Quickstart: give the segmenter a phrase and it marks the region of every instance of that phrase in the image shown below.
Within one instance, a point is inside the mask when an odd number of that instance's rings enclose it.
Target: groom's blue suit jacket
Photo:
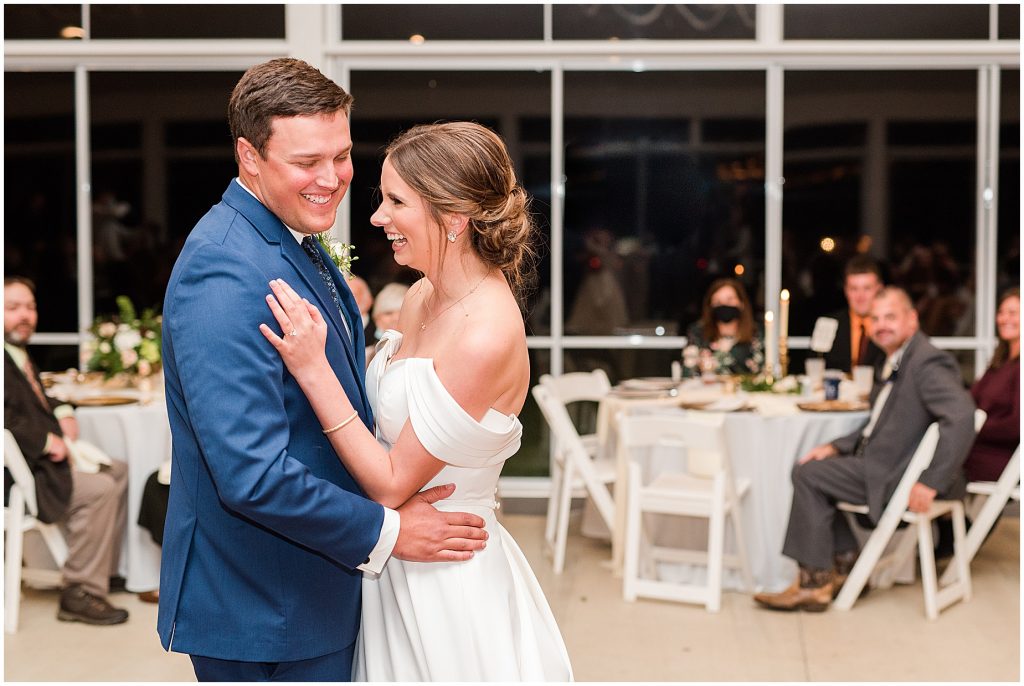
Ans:
[[[364,562],[380,536],[384,508],[366,499],[334,453],[302,391],[257,327],[261,322],[280,332],[265,301],[271,279],[282,278],[317,307],[328,322],[327,357],[366,426],[373,425],[363,383],[364,347],[360,315],[351,292],[327,257],[355,339],[350,344],[338,311],[316,268],[280,220],[233,180],[218,203],[196,224],[177,260],[169,282],[164,307],[163,348],[167,406],[173,441],[172,477],[162,553],[158,629],[164,649],[230,660],[275,662],[308,659],[339,650],[354,642],[359,623],[361,573],[353,569]]]

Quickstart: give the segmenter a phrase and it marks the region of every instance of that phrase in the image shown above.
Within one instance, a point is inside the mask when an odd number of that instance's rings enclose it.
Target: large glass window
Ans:
[[[553,38],[558,39],[574,40],[637,39],[685,40],[702,39],[753,39],[755,35],[755,4],[554,4],[552,8],[553,20]]]
[[[532,395],[529,394],[519,416],[523,429],[521,448],[514,458],[507,462],[502,471],[502,476],[545,476],[549,474],[550,439],[548,427]],[[534,349],[530,351],[531,388],[538,384],[541,376],[551,372],[550,351],[545,349]]]
[[[998,5],[998,39],[1020,39],[1020,5],[1016,3],[1002,3]]]
[[[183,243],[196,222],[219,199],[231,178],[237,174],[226,117],[228,96],[241,74],[217,72],[97,72],[90,75],[94,282],[94,308],[97,315],[116,313],[115,297],[128,294],[138,308],[161,307],[170,271]]]
[[[1000,81],[1000,130],[998,228],[997,251],[997,294],[1010,287],[1020,285],[1020,164],[1020,70],[1003,70]]]
[[[571,72],[565,74],[565,161],[566,179],[564,232],[565,334],[570,335],[681,335],[699,318],[703,293],[713,279],[726,275],[740,278],[753,298],[761,298],[764,264],[764,76],[762,72]]]
[[[989,35],[989,6],[985,4],[940,5],[908,4],[869,5],[865,4],[838,4],[785,4],[784,9],[784,38],[789,39],[840,39],[863,40],[914,39],[941,40],[970,39],[986,40]]]
[[[343,40],[410,40],[417,42],[428,40],[543,40],[543,4],[432,4],[428,5],[406,4],[342,4],[342,36]]]
[[[923,331],[934,336],[971,336],[974,330],[974,291],[977,72],[957,71],[787,72],[785,86],[783,241],[783,286],[792,292],[791,334],[808,336],[817,317],[846,308],[842,288],[844,263],[856,253],[869,253],[882,261],[888,280],[909,290],[919,310]]]
[[[258,4],[237,5],[221,4],[176,4],[168,5],[146,4],[91,4],[90,9],[90,37],[100,39],[125,38],[145,38],[168,39],[178,38],[199,39],[228,38],[284,38],[284,5]]]
[[[51,4],[47,5],[33,4],[18,4],[4,3],[4,39],[43,39],[82,38],[81,4]]]
[[[6,72],[4,77],[5,161],[4,241],[5,245],[4,274],[28,277],[36,283],[40,332],[66,332],[78,329],[77,235],[74,124],[74,77],[72,73]]]

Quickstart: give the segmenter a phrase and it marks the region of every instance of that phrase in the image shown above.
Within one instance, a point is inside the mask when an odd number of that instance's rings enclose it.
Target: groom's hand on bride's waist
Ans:
[[[448,497],[454,492],[454,485],[449,484],[432,488],[416,494],[398,509],[401,521],[399,534],[392,553],[396,557],[409,561],[429,562],[448,561],[463,561],[472,558],[474,551],[484,549],[488,535],[484,528],[484,520],[479,516],[462,512],[442,512],[433,507],[433,503]]]

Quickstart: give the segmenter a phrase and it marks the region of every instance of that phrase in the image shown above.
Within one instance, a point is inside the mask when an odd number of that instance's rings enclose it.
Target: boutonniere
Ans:
[[[354,245],[345,243],[338,241],[331,240],[327,232],[316,234],[317,240],[346,279],[352,278],[351,263],[359,258],[353,255],[354,249]]]

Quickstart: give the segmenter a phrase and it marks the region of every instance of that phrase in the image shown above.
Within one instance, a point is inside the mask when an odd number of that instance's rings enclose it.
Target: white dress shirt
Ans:
[[[887,357],[882,370],[882,378],[884,381],[884,386],[877,396],[873,405],[869,422],[862,434],[862,440],[869,438],[876,424],[882,409],[887,401],[890,394],[893,382],[892,377],[893,372],[898,369],[901,360],[909,340],[891,355]]]

